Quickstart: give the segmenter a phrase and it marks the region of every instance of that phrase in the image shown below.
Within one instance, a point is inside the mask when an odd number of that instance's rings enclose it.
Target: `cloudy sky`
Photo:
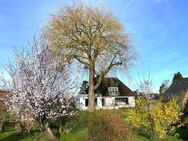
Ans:
[[[163,80],[171,80],[175,72],[180,71],[184,77],[188,77],[188,64],[187,66],[188,58],[188,7],[188,0],[91,0],[87,1],[83,1],[91,5],[95,4],[101,6],[101,5],[113,11],[114,13],[124,25],[127,33],[129,33],[131,41],[135,49],[140,54],[140,58],[130,69],[130,78],[121,73],[117,75],[124,82],[134,90],[136,86],[132,83],[138,78],[138,75],[143,75],[150,72],[150,76],[153,80],[154,90],[157,91],[159,86]],[[0,0],[0,67],[2,70],[8,60],[12,58],[13,54],[13,48],[16,47],[20,48],[25,46],[27,42],[32,40],[33,36],[37,36],[40,32],[42,27],[47,23],[50,14],[58,9],[59,5],[63,4],[65,0]]]

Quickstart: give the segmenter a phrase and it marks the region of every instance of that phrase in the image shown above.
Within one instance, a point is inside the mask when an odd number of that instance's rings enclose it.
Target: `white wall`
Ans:
[[[97,97],[97,108],[102,108],[102,97]]]
[[[129,107],[135,107],[135,97],[134,96],[130,96],[128,97]]]
[[[102,107],[102,97],[95,97],[97,98],[97,102],[96,109],[102,109],[100,108],[107,109],[114,109],[112,108],[118,109],[119,107],[123,107],[121,106],[115,106],[115,97],[105,97],[105,98],[103,97],[105,101],[104,102],[104,107]],[[79,106],[78,108],[83,110],[87,110],[88,108],[89,107],[85,106],[85,99],[89,99],[88,98],[87,96],[83,96],[79,98]],[[129,105],[124,106],[126,107],[135,107],[135,97],[133,96],[128,96],[128,101]]]
[[[78,105],[78,108],[84,110],[88,109],[88,106],[85,105],[85,99],[89,99],[88,98],[87,94],[86,96],[83,96],[79,98],[79,102],[80,101]],[[97,102],[96,109],[98,109],[102,108],[102,98],[100,95],[99,97],[95,97],[97,98]]]
[[[80,106],[79,104],[80,107],[78,108],[85,110],[86,109],[85,104],[85,98],[87,97],[80,97]]]
[[[113,97],[108,97],[104,98],[105,100],[105,107],[111,107],[115,106],[115,98]]]

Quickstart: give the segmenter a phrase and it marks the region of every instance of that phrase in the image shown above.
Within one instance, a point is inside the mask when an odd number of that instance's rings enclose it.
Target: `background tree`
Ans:
[[[165,85],[166,84],[162,83],[159,89],[159,94],[163,94],[166,89],[165,90]]]
[[[10,63],[7,68],[7,72],[11,80],[3,82],[7,82],[3,85],[12,93],[9,99],[6,104],[10,112],[15,114],[19,120],[24,121],[37,121],[41,125],[40,127],[44,134],[47,140],[56,140],[56,138],[53,134],[48,126],[49,119],[55,119],[59,117],[70,115],[72,112],[72,97],[74,92],[73,85],[69,77],[68,69],[69,68],[62,64],[64,58],[56,57],[52,56],[47,44],[45,41],[35,40],[33,44],[30,44],[29,48],[25,49],[22,51],[15,51],[15,63]]]
[[[169,80],[164,80],[166,81],[163,81],[159,89],[159,94],[164,94],[165,91],[169,88],[170,84]]]
[[[123,26],[111,12],[101,8],[87,6],[82,4],[69,5],[62,8],[56,13],[52,15],[51,20],[48,25],[44,33],[46,34],[50,42],[50,46],[53,50],[56,55],[62,55],[66,57],[69,61],[76,60],[85,67],[83,68],[87,68],[89,72],[89,103],[88,108],[90,112],[94,111],[94,90],[96,90],[100,84],[103,78],[110,70],[114,69],[118,66],[123,66],[127,68],[135,58],[135,53],[128,40],[128,34],[125,33]]]
[[[88,94],[88,90],[89,86],[88,81],[84,80],[81,85],[80,90],[80,94]]]
[[[173,77],[173,81],[180,79],[184,78],[183,77],[181,73],[180,72],[176,72],[178,73],[175,73]]]

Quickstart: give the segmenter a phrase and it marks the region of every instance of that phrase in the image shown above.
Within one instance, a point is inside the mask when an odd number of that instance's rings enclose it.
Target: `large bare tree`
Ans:
[[[50,46],[53,50],[55,54],[65,56],[69,61],[76,60],[81,64],[87,69],[89,70],[89,104],[88,109],[90,112],[94,111],[94,92],[100,84],[102,79],[109,71],[117,66],[123,66],[127,67],[135,58],[135,54],[134,50],[130,44],[128,40],[128,35],[124,31],[123,25],[120,22],[113,14],[112,12],[105,10],[101,8],[88,6],[81,4],[75,4],[62,7],[58,12],[51,16],[51,19],[44,32],[47,36],[50,42]]]

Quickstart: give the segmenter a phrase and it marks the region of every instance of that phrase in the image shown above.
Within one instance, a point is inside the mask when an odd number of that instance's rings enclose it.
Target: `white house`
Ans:
[[[107,77],[105,78],[104,78],[100,85],[95,92],[95,105],[96,109],[115,109],[127,107],[134,107],[135,105],[135,93],[133,92],[124,84],[117,78],[111,77]],[[77,98],[77,105],[79,109],[86,110],[88,109],[88,90],[89,86],[86,85],[86,86],[85,90],[80,93]]]

